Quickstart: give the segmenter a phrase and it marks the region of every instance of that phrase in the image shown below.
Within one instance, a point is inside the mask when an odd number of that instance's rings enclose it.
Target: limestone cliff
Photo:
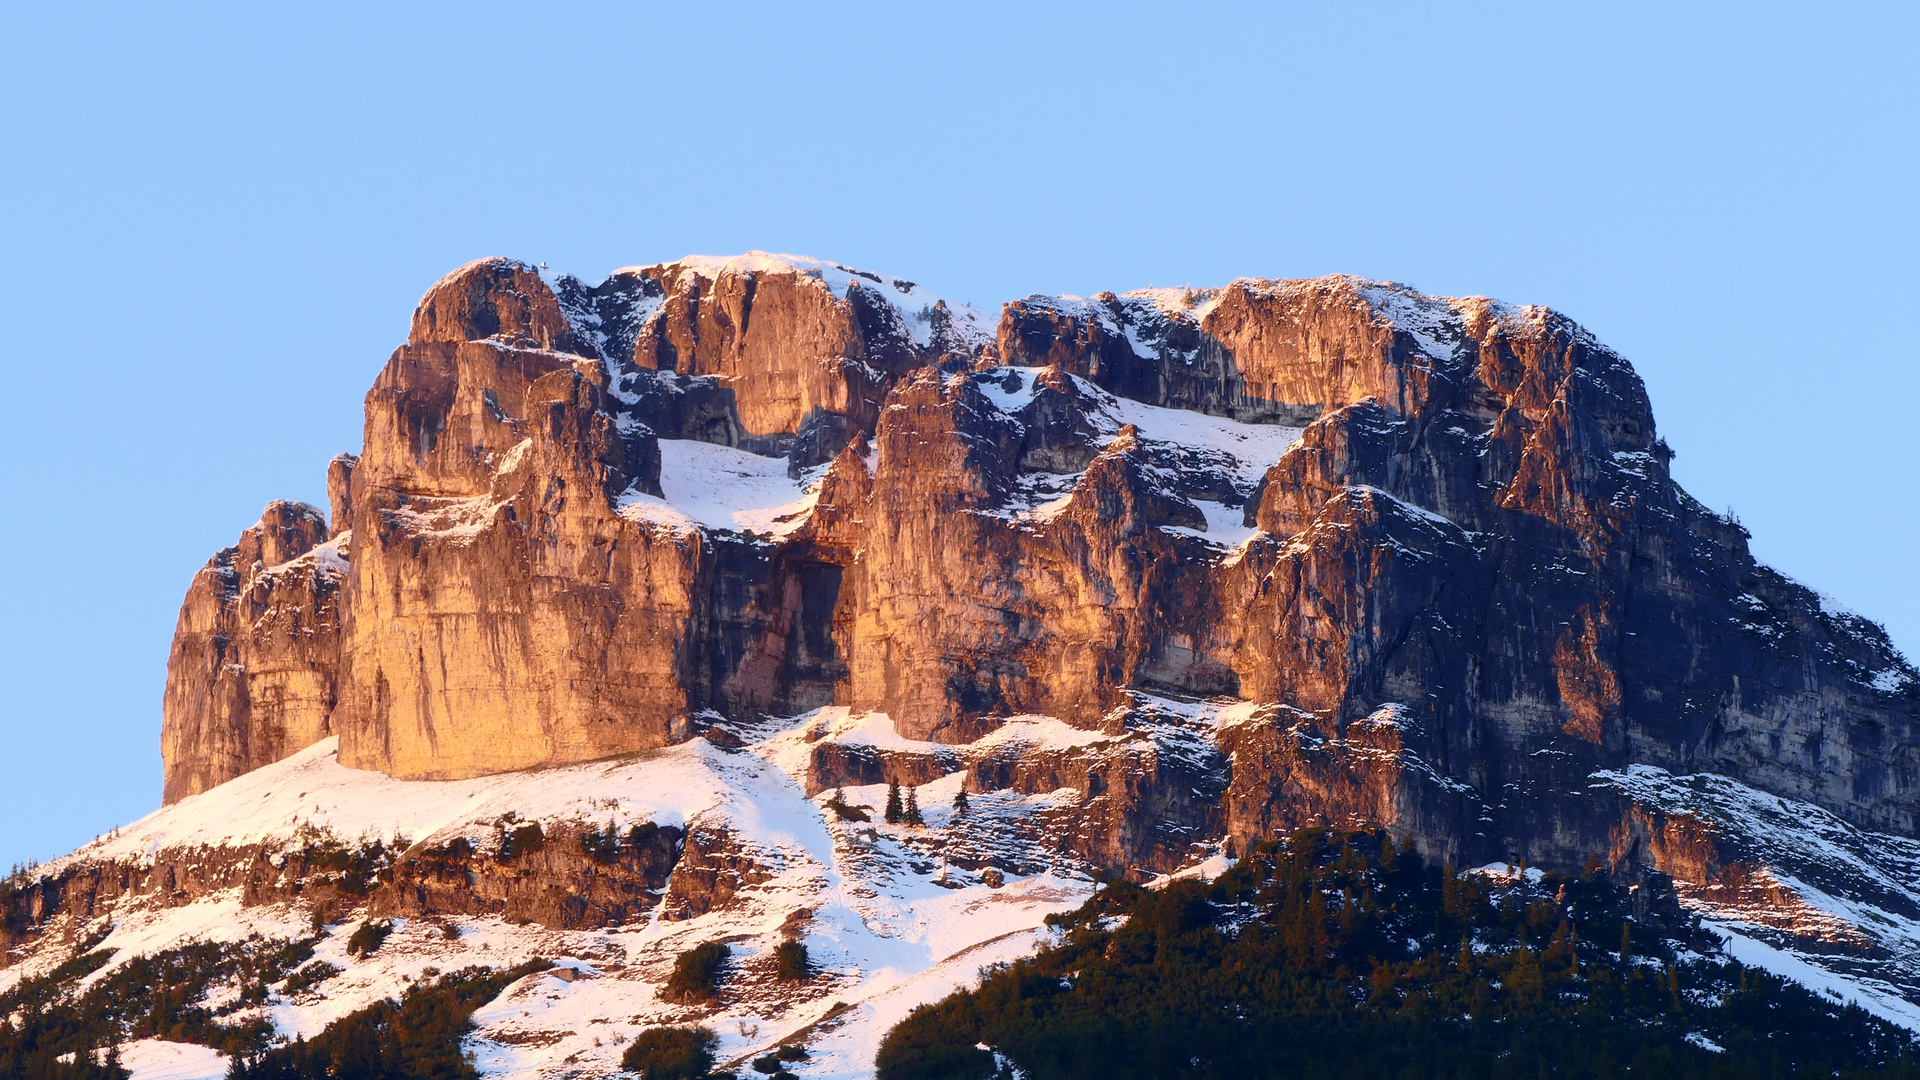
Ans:
[[[277,501],[267,506],[259,523],[243,532],[237,544],[219,552],[195,575],[180,612],[169,662],[161,735],[165,801],[173,802],[285,757],[327,736],[335,698],[340,647],[340,588],[345,576],[349,535],[329,539],[326,516],[307,504]]]
[[[330,468],[341,571],[325,635],[233,606],[245,568],[223,552],[189,594],[169,675],[165,746],[170,801],[334,732],[343,763],[402,777],[463,777],[653,749],[704,734],[723,745],[829,704],[888,720],[900,746],[821,736],[807,774],[815,786],[961,773],[973,791],[1083,792],[1054,822],[1059,844],[1116,869],[1171,869],[1207,843],[1231,849],[1307,822],[1386,826],[1443,859],[1651,862],[1631,798],[1590,778],[1631,765],[1719,773],[1881,830],[1910,835],[1920,826],[1920,680],[1880,632],[1753,561],[1740,526],[1703,508],[1673,482],[1643,384],[1626,361],[1558,313],[1344,277],[1015,301],[996,320],[907,281],[813,260],[760,254],[635,267],[594,286],[497,258],[468,265],[432,287],[366,401],[365,446]],[[309,657],[298,709],[235,696],[232,648],[255,658]],[[1089,737],[1021,758],[993,739],[1012,717],[1056,717]],[[316,513],[302,543],[326,539]]]

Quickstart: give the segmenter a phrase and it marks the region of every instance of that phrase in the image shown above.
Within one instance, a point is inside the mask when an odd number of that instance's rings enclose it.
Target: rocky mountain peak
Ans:
[[[594,286],[498,258],[470,264],[434,286],[367,398],[364,449],[329,466],[334,541],[317,513],[283,507],[208,570],[184,610],[166,699],[170,800],[333,733],[342,763],[405,777],[461,777],[608,757],[832,706],[879,717],[912,744],[971,747],[1022,715],[1103,731],[1147,696],[1251,702],[1256,718],[1209,736],[1208,760],[1237,795],[1206,809],[1105,780],[1104,797],[1157,808],[1230,852],[1306,821],[1381,824],[1447,861],[1640,859],[1618,845],[1619,805],[1581,793],[1585,777],[1634,765],[1720,774],[1817,804],[1859,825],[1911,833],[1920,799],[1913,671],[1872,625],[1828,613],[1810,593],[1753,561],[1740,531],[1674,484],[1643,384],[1627,362],[1561,314],[1345,276],[1014,301],[993,321],[912,281],[809,258],[755,254],[631,267]],[[325,542],[344,564],[338,576],[238,589],[255,544],[265,568]],[[1136,830],[1091,843],[1118,867],[1172,867],[1186,853]],[[917,751],[898,764],[930,776],[964,758]],[[824,750],[816,779],[873,766]]]
[[[1643,384],[1628,362],[1560,313],[1345,276],[1016,300],[991,316],[909,280],[804,257],[753,253],[623,268],[596,285],[501,258],[470,263],[433,286],[365,399],[364,446],[327,465],[330,511],[278,502],[192,579],[169,659],[162,737],[168,809],[141,828],[151,859],[108,844],[32,886],[32,927],[85,905],[190,903],[239,881],[248,906],[292,903],[293,855],[366,820],[339,800],[298,833],[308,783],[395,800],[426,837],[363,851],[367,881],[324,901],[407,918],[504,917],[571,934],[697,923],[748,939],[807,922],[774,906],[841,904],[868,927],[939,908],[934,892],[1020,888],[1032,919],[1108,874],[1142,880],[1238,857],[1298,828],[1382,829],[1438,864],[1596,866],[1625,884],[1671,880],[1674,897],[1775,948],[1873,965],[1892,995],[1920,994],[1920,978],[1882,960],[1915,948],[1920,678],[1879,629],[1753,560],[1745,531],[1678,487]],[[889,783],[921,789],[939,830],[871,821]],[[218,836],[199,809],[244,801],[247,840]]]
[[[966,742],[1023,712],[1092,725],[1138,690],[1242,697],[1306,710],[1334,731],[1389,704],[1408,710],[1473,799],[1404,825],[1454,854],[1598,846],[1561,826],[1546,835],[1498,794],[1546,750],[1593,769],[1634,759],[1685,769],[1710,760],[1876,823],[1911,827],[1910,698],[1882,690],[1905,664],[1871,633],[1825,617],[1747,554],[1744,538],[1673,485],[1643,385],[1628,363],[1560,314],[1345,276],[1010,302],[995,323],[908,280],[809,258],[753,253],[631,267],[594,286],[502,258],[475,261],[434,285],[367,400],[366,446],[329,467],[335,532],[355,539],[327,723],[348,762],[405,776],[455,776],[591,757],[678,741],[719,717],[787,715],[833,702],[886,713],[904,736]],[[1886,734],[1833,736],[1822,701]],[[1505,804],[1518,817],[1489,831],[1462,827]],[[1781,751],[1752,757],[1747,731]]]
[[[554,294],[533,267],[510,259],[492,257],[473,261],[442,278],[429,289],[413,314],[408,344],[421,345],[494,339],[546,348],[571,346],[569,325]]]

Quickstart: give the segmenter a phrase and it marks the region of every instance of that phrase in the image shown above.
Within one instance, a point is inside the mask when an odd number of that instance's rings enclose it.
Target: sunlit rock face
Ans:
[[[340,594],[348,568],[346,553],[350,537],[328,537],[326,515],[308,504],[278,501],[268,504],[259,522],[242,533],[236,545],[219,551],[194,577],[181,608],[168,666],[161,736],[165,800],[171,803],[283,758],[327,736],[335,699],[340,651]]]
[[[366,400],[365,444],[329,467],[330,522],[310,508],[276,511],[194,580],[169,667],[164,742],[169,802],[338,734],[342,764],[405,778],[468,777],[658,749],[704,735],[725,745],[831,707],[882,721],[897,742],[822,734],[806,775],[815,787],[954,775],[976,792],[1082,792],[1054,823],[1061,844],[1100,865],[1142,874],[1310,823],[1388,827],[1445,860],[1689,865],[1629,789],[1591,779],[1630,766],[1719,774],[1887,833],[1914,833],[1920,754],[1912,729],[1920,683],[1878,629],[1753,561],[1741,530],[1675,486],[1643,385],[1625,360],[1558,313],[1344,277],[1014,301],[996,315],[940,298],[913,281],[799,257],[754,255],[633,267],[595,286],[499,258],[469,264],[432,287]],[[1021,756],[1006,742],[1038,717],[1081,733]]]

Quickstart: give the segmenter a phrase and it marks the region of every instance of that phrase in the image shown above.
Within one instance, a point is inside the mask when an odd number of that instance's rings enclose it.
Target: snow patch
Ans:
[[[217,1051],[205,1046],[154,1039],[144,1039],[120,1044],[121,1064],[130,1071],[130,1080],[220,1080],[228,1074],[228,1059]]]
[[[780,537],[795,531],[808,520],[818,495],[818,475],[796,481],[788,477],[786,459],[766,457],[738,449],[700,441],[661,439],[659,443],[662,459],[660,480],[664,498],[630,490],[616,500],[619,513],[630,520],[656,523],[682,532],[696,528],[743,531]]]

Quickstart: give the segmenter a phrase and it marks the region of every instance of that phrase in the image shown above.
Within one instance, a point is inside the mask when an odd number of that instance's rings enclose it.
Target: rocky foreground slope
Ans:
[[[1004,896],[1047,873],[1046,903],[1069,903],[1095,874],[1163,875],[1307,824],[1387,828],[1439,862],[1578,865],[1595,855],[1627,882],[1668,873],[1684,899],[1783,965],[1815,961],[1897,1013],[1920,983],[1907,958],[1919,944],[1920,680],[1879,629],[1753,561],[1741,529],[1676,486],[1643,386],[1626,361],[1558,313],[1344,277],[1014,301],[994,315],[937,297],[915,282],[814,260],[757,254],[627,269],[594,286],[498,258],[467,265],[432,287],[366,400],[365,445],[328,466],[329,510],[279,502],[193,579],[173,642],[163,720],[166,821],[290,769],[364,770],[374,805],[415,791],[491,793],[605,769],[610,817],[655,781],[599,761],[771,762],[816,877],[839,865],[825,793],[896,781],[1007,808],[992,842],[936,828],[899,853],[908,874]],[[556,934],[659,934],[720,912],[763,935],[788,916],[765,886],[798,865],[758,823],[703,828],[706,807],[757,805],[763,794],[691,798],[610,863],[587,856],[603,807],[574,800],[379,823],[380,845],[325,808],[227,835],[219,825],[86,851],[7,886],[9,961],[47,962],[102,920],[219,902],[238,910],[523,923]],[[369,861],[348,873],[273,862],[324,840]],[[507,836],[530,822],[562,839],[518,863]],[[847,962],[852,987],[886,987],[890,960]],[[885,894],[877,879],[840,868],[837,888]]]

